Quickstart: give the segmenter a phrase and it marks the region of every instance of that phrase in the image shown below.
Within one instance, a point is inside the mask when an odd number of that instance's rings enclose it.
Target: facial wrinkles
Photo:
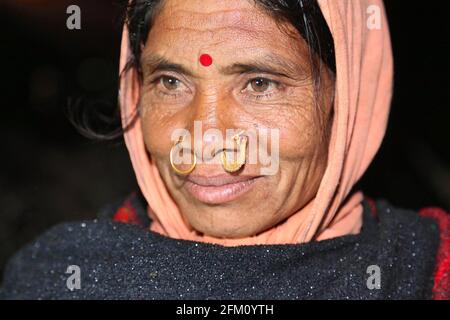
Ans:
[[[287,89],[292,91],[293,94],[286,94],[282,100],[278,103],[276,101],[259,102],[259,112],[255,114],[251,112],[246,112],[244,108],[240,110],[240,117],[244,123],[251,123],[253,119],[261,122],[268,126],[272,124],[270,120],[275,111],[279,118],[284,118],[285,121],[279,123],[280,127],[294,127],[299,126],[298,122],[291,116],[293,111],[297,113],[299,117],[303,117],[311,110],[305,110],[304,105],[310,102],[308,83],[299,84],[305,87],[303,94],[299,94],[299,90]],[[190,25],[195,27],[196,32],[201,34],[203,29],[216,27],[230,29],[228,24],[249,24],[256,23],[250,19],[249,21],[242,19],[246,10],[242,9],[238,10],[226,10],[222,12],[208,14],[191,12],[183,10],[174,14],[175,18],[161,19],[174,29],[174,25]],[[209,124],[213,125],[214,121],[217,117],[217,109],[218,105],[227,105],[231,107],[235,102],[228,97],[221,97],[218,88],[223,87],[224,81],[223,77],[216,77],[217,70],[199,67],[199,73],[200,77],[196,78],[197,82],[202,84],[198,86],[196,95],[201,97],[200,103],[204,105],[202,118]],[[174,45],[169,49],[167,49],[167,55],[181,57],[176,53],[180,51]],[[252,43],[248,47],[253,53],[258,50],[256,44]],[[191,59],[186,59],[192,54],[184,54],[183,61],[189,60],[190,64],[192,65]],[[195,20],[200,17],[200,23],[195,24],[190,20]],[[264,113],[264,104],[268,109]],[[232,46],[229,50],[237,50]],[[230,94],[225,91],[224,95]],[[194,54],[191,56],[195,57],[198,55]],[[178,22],[183,20],[183,24]],[[242,31],[238,33],[242,36]],[[195,48],[195,44],[191,46]]]
[[[202,82],[202,86],[198,87],[199,91],[198,94],[203,95],[202,99],[206,106],[208,116],[206,117],[207,121],[211,121],[217,115],[216,110],[213,106],[221,103],[219,95],[218,89],[225,82],[223,78],[216,77],[216,70],[205,68],[200,68],[199,72],[198,83]],[[225,23],[235,23],[243,16],[239,10],[230,10],[223,13],[217,13],[212,16],[219,16],[218,20],[208,17],[202,20],[206,25],[211,24],[211,20],[217,25],[222,25]],[[285,100],[280,101],[279,108],[289,108],[293,106],[298,106],[298,103],[293,103],[291,104]],[[176,53],[180,51],[173,45],[171,48],[166,50],[168,55],[172,56],[181,57]],[[267,103],[269,109],[273,109],[277,106],[276,101],[272,101]],[[183,57],[192,56],[197,56],[191,52],[183,55],[180,55]],[[177,19],[169,19],[166,21],[170,24],[174,24]],[[265,117],[270,114],[265,114],[264,116],[254,120],[264,121]],[[187,15],[183,12],[180,19],[192,19],[184,16]],[[248,47],[255,52],[255,43]],[[191,59],[183,58],[183,61],[189,60],[190,64],[192,64]],[[262,109],[264,106],[264,102],[259,104]],[[233,102],[227,100],[225,103],[229,104]],[[192,13],[195,16],[204,14],[198,14]],[[297,102],[301,100],[296,97]],[[238,33],[242,36],[242,31]],[[230,50],[235,50],[235,48],[231,48]],[[201,80],[208,80],[206,81],[201,82]],[[207,46],[211,46],[209,42]],[[190,14],[192,12],[186,12]],[[195,45],[192,46],[194,49]]]
[[[244,43],[245,37],[254,38],[258,35],[254,30],[259,30],[258,23],[260,14],[255,14],[253,7],[249,5],[248,9],[243,8],[229,9],[230,4],[227,1],[227,8],[220,9],[210,12],[196,12],[195,8],[200,3],[196,3],[189,1],[189,7],[177,5],[173,5],[169,2],[164,9],[166,14],[157,17],[155,23],[156,28],[150,32],[158,32],[159,25],[164,28],[166,40],[177,39],[181,31],[192,43],[205,43],[205,46],[216,46],[232,40],[239,39]]]
[[[191,10],[180,9],[175,6],[165,9],[171,11],[158,18],[151,32],[156,37],[160,34],[164,34],[164,42],[169,44],[165,51],[174,58],[179,58],[189,57],[190,63],[194,62],[202,51],[215,50],[221,50],[221,61],[225,57],[235,57],[237,48],[241,51],[251,50],[252,56],[264,56],[268,53],[257,48],[268,39],[280,39],[280,31],[277,23],[268,19],[263,13],[256,11],[254,7],[249,5],[248,9],[236,9],[207,13],[199,13]],[[280,41],[277,45],[282,51],[291,46],[294,41]],[[185,45],[187,38],[191,45],[178,48],[180,32],[183,36]],[[212,73],[204,72],[206,68],[196,68],[200,71],[199,76],[207,76]],[[289,48],[291,52],[298,52],[297,48]]]
[[[182,25],[185,30],[201,31],[204,30],[216,30],[227,29],[231,27],[235,27],[239,30],[245,30],[251,32],[254,30],[258,30],[265,22],[262,18],[265,16],[260,12],[255,12],[255,7],[249,3],[249,8],[242,8],[242,5],[235,8],[223,8],[208,12],[200,12],[195,10],[195,6],[190,1],[188,9],[179,8],[175,5],[164,8],[169,12],[163,20],[159,21],[164,23],[169,30],[178,30]]]

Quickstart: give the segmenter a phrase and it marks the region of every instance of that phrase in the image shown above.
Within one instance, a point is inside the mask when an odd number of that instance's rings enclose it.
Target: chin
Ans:
[[[196,216],[187,217],[189,222],[194,229],[205,235],[220,238],[241,238],[256,235],[265,229],[261,222],[261,212],[251,212],[250,214],[247,208],[209,208],[204,211],[202,210],[194,210],[189,212],[197,212]]]

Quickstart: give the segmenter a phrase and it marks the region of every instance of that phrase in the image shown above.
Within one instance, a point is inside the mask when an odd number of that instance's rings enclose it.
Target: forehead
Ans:
[[[199,30],[206,29],[219,29],[225,27],[254,27],[258,25],[262,25],[265,15],[256,7],[255,3],[250,0],[228,0],[230,1],[204,0],[200,1],[196,0],[187,1],[173,0],[166,0],[161,13],[159,22],[163,22],[167,28],[176,28],[182,25],[189,26],[190,28]]]
[[[251,0],[226,0],[222,1],[212,0],[164,0],[161,10],[155,18],[146,46],[148,50],[161,51],[169,55],[182,53],[183,55],[196,54],[202,51],[207,50],[216,54],[219,50],[221,55],[237,55],[236,48],[243,54],[249,49],[254,53],[259,51],[263,54],[265,49],[278,51],[283,50],[298,53],[305,51],[305,45],[297,31],[291,26],[286,24],[282,30],[278,23]],[[290,31],[289,35],[286,31]]]

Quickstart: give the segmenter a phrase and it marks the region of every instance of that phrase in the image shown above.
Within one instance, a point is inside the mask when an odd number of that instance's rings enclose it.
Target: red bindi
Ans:
[[[199,60],[202,65],[206,67],[211,65],[213,61],[212,57],[208,54],[204,54],[200,55],[200,56]]]

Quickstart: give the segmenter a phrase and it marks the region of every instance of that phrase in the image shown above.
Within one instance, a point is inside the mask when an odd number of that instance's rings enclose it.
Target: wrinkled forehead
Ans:
[[[228,1],[204,0],[200,1],[196,0],[189,1],[167,0],[156,16],[148,38],[152,47],[165,44],[174,49],[179,45],[184,46],[183,50],[188,50],[195,47],[221,46],[223,50],[229,49],[236,50],[236,46],[241,46],[243,50],[247,47],[263,46],[265,42],[275,46],[287,47],[298,46],[300,41],[293,41],[293,37],[288,35],[288,31],[298,34],[293,26],[285,25],[281,28],[278,22],[250,0],[236,0]]]
[[[164,2],[159,15],[162,19],[157,19],[159,23],[163,23],[166,28],[171,29],[176,29],[181,25],[200,30],[205,29],[217,30],[223,28],[229,28],[234,26],[242,28],[247,28],[252,29],[258,27],[262,27],[267,20],[267,16],[263,13],[261,9],[256,6],[255,2],[248,0],[218,1],[214,0],[199,1],[197,0],[189,1],[169,0]]]

